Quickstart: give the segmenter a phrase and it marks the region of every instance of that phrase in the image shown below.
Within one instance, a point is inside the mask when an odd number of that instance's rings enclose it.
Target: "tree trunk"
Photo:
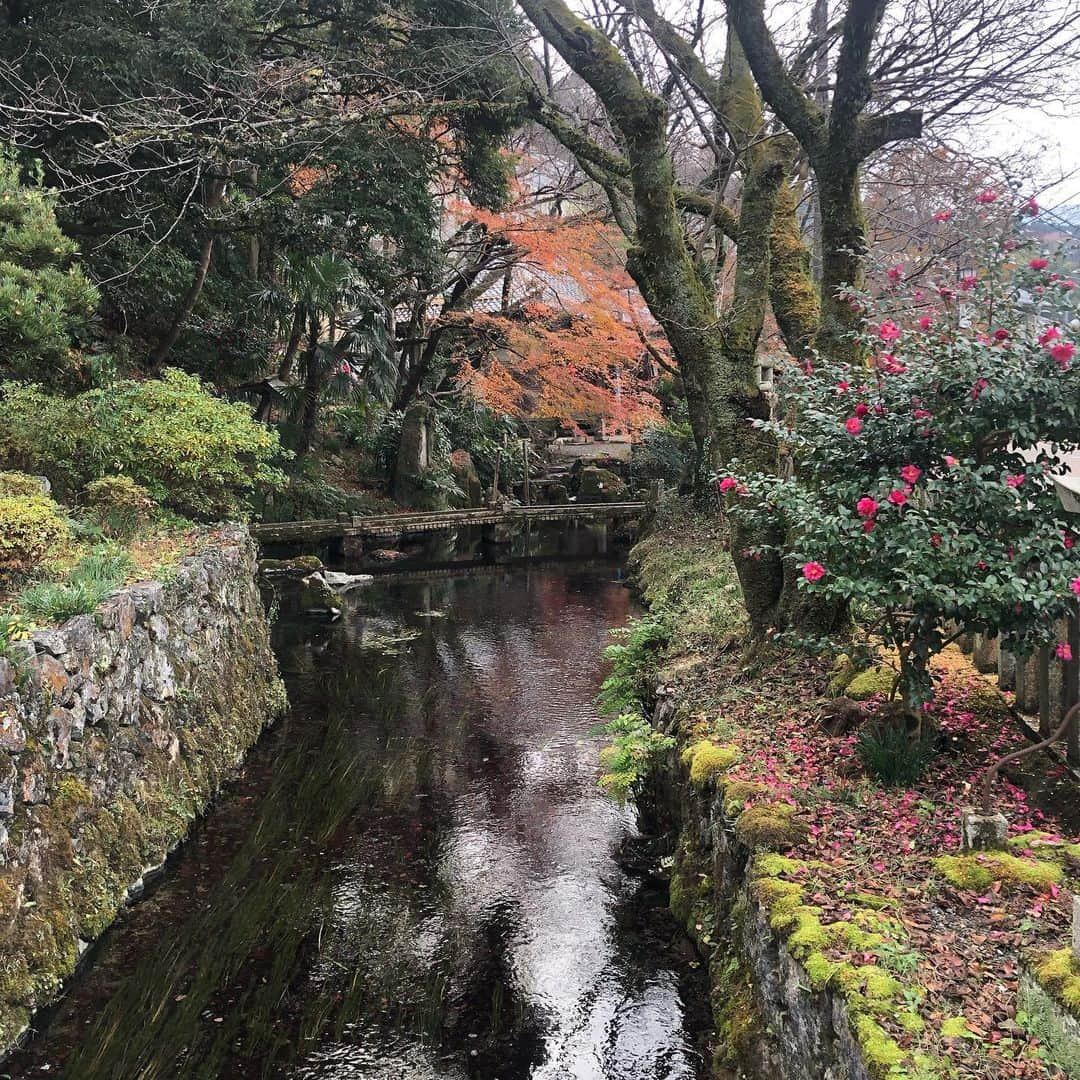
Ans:
[[[156,374],[160,372],[171,349],[176,343],[199,298],[209,270],[215,242],[215,233],[210,229],[201,244],[194,277],[177,310],[166,334],[150,356],[150,372]],[[212,210],[220,204],[225,192],[227,182],[225,176],[212,180],[204,202],[205,210]]]
[[[294,309],[289,338],[278,369],[278,378],[285,382],[289,381],[292,375],[295,359],[303,334],[305,315],[305,309],[303,303],[297,303]]]
[[[837,294],[844,285],[860,289],[865,281],[864,258],[866,250],[865,223],[860,196],[858,167],[849,160],[834,165],[819,165],[817,172],[823,245],[822,272],[820,289],[821,321],[817,344],[819,351],[832,359],[855,363],[860,359],[861,351],[855,337],[860,325],[860,312],[847,298]]]
[[[316,315],[309,315],[308,340],[302,363],[304,374],[304,384],[300,426],[296,449],[296,460],[301,460],[309,453],[313,445],[316,432],[320,401],[326,376],[326,365],[321,363],[318,355],[319,347],[319,321]]]

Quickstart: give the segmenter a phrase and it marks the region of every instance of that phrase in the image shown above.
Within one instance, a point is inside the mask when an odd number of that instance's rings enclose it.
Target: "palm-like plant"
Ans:
[[[296,429],[295,448],[298,459],[309,451],[315,437],[320,406],[325,398],[343,400],[360,393],[386,401],[392,394],[396,375],[387,314],[381,301],[367,286],[348,258],[333,252],[313,254],[302,253],[282,257],[277,281],[257,296],[259,304],[276,316],[279,332],[287,336],[277,375],[289,385],[285,391],[288,423]],[[294,373],[298,373],[301,381],[292,383]]]

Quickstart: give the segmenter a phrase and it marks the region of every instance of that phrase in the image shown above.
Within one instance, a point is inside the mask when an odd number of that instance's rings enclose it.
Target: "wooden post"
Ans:
[[[1067,623],[1068,629],[1067,640],[1071,648],[1072,659],[1065,663],[1063,674],[1063,708],[1067,712],[1080,701],[1080,601],[1073,604]],[[1075,718],[1066,731],[1067,757],[1070,764],[1074,766],[1080,765],[1080,722]]]
[[[494,466],[492,491],[497,498],[499,492],[499,479],[502,450],[500,449],[496,451]]]
[[[1049,663],[1050,651],[1048,647],[1044,646],[1039,649],[1038,656],[1038,709],[1040,734],[1045,738],[1052,730],[1050,692],[1050,676]]]
[[[522,439],[521,444],[523,467],[523,500],[525,506],[531,506],[531,492],[530,488],[528,439]]]

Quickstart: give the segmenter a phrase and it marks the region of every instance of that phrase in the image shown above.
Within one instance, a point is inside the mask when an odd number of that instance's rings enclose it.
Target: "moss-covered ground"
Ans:
[[[1063,1077],[1017,1003],[1021,970],[1036,970],[1056,1001],[1073,1005],[1080,974],[1067,963],[1072,879],[1080,870],[1076,837],[1069,834],[1068,779],[1049,757],[1001,780],[994,795],[1010,824],[1008,852],[967,856],[960,852],[960,808],[975,801],[975,785],[986,764],[1025,741],[1007,699],[954,648],[935,665],[937,693],[931,717],[939,733],[937,750],[923,779],[910,788],[886,787],[868,777],[855,752],[857,733],[828,734],[829,683],[837,680],[837,657],[746,646],[736,580],[719,522],[669,508],[633,555],[635,573],[666,644],[653,650],[644,683],[661,687],[677,701],[677,739],[687,777],[697,786],[716,785],[738,838],[750,849],[751,894],[806,969],[806,989],[835,991],[844,998],[856,1037],[874,1077],[915,1080],[954,1077],[982,1080]],[[673,869],[672,907],[688,927],[706,926],[714,889],[707,868],[681,848]],[[890,670],[883,665],[856,685],[871,717],[891,685]],[[742,977],[737,960],[726,947],[713,954],[714,983],[720,976],[734,995]],[[744,1008],[731,1017],[719,1009],[717,1021],[737,1028]],[[1054,780],[1058,797],[1043,800],[1048,773]]]

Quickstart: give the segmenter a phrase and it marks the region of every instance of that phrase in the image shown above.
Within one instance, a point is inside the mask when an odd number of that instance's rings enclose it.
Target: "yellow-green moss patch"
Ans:
[[[887,667],[872,667],[857,674],[847,683],[845,691],[847,696],[858,701],[865,701],[877,695],[888,697],[891,693],[896,677],[895,673]]]
[[[808,825],[795,816],[795,809],[787,804],[770,804],[752,807],[743,811],[736,821],[735,832],[738,840],[751,849],[780,849],[795,846],[808,838]]]
[[[1045,889],[1062,881],[1063,873],[1061,866],[1056,863],[1033,859],[1024,859],[1005,852],[979,852],[963,855],[943,856],[935,860],[935,869],[954,887],[963,890],[982,891],[995,882],[1018,883]]]
[[[1074,1015],[1080,1016],[1080,966],[1070,947],[1048,953],[1036,966],[1035,973],[1040,984],[1057,1000]]]
[[[739,761],[741,755],[737,747],[729,745],[718,745],[703,739],[684,750],[682,756],[684,762],[689,765],[691,782],[696,786],[701,786],[725,772]]]

